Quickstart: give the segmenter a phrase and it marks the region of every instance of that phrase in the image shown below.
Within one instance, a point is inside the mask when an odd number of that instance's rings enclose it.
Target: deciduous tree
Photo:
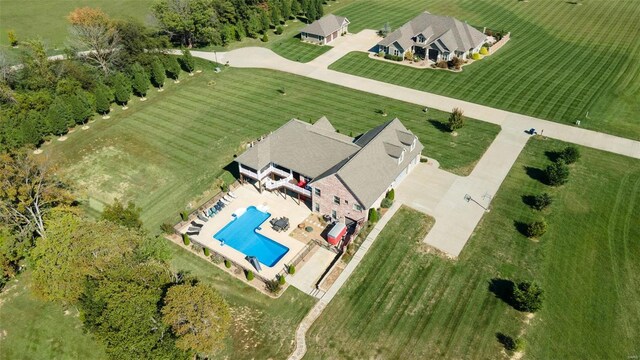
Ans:
[[[141,208],[137,207],[133,202],[129,201],[125,207],[120,200],[116,199],[113,203],[105,207],[102,213],[102,219],[131,229],[142,229],[142,222],[140,219]]]
[[[120,49],[120,37],[114,22],[101,10],[88,7],[74,9],[67,17],[70,24],[70,35],[72,46],[75,50],[89,50],[81,55],[88,63],[98,68],[106,75],[110,73],[115,62],[119,55]]]
[[[211,355],[222,348],[231,321],[231,317],[228,305],[215,289],[209,285],[198,283],[194,284],[184,284],[172,286],[167,292],[165,299],[165,304],[162,309],[164,323],[170,326],[173,331],[178,337],[176,344],[182,350],[192,350],[201,355]]]

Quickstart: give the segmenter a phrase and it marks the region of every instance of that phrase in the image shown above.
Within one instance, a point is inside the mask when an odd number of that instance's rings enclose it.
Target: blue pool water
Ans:
[[[253,206],[249,206],[243,214],[234,219],[212,237],[220,241],[224,241],[224,246],[229,246],[249,256],[254,256],[263,264],[269,267],[273,267],[290,249],[285,246],[280,244],[256,232],[262,223],[270,217],[270,214],[259,210]]]

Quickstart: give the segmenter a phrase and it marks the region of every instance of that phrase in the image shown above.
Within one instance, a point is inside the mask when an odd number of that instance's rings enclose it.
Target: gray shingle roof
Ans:
[[[342,27],[346,20],[347,24],[349,20],[345,17],[338,16],[331,14],[329,14],[317,20],[303,28],[301,32],[318,35],[325,37],[329,35]]]
[[[424,12],[390,34],[377,44],[388,46],[396,42],[405,50],[410,49],[412,45],[425,46],[430,46],[443,51],[447,51],[451,52],[455,51],[466,52],[482,44],[486,38],[484,34],[468,24],[452,17],[433,15],[427,12]],[[412,38],[417,37],[420,33],[427,39],[425,44],[416,44]]]
[[[348,187],[365,208],[371,207],[381,194],[385,192],[392,183],[416,156],[422,152],[423,146],[415,136],[416,146],[411,151],[411,144],[407,145],[403,143],[406,139],[406,135],[398,135],[402,133],[413,135],[397,118],[367,132],[356,141],[357,144],[362,144],[362,148],[334,172]],[[398,160],[403,149],[404,153],[403,161],[399,164]]]
[[[336,132],[328,120],[325,118],[320,120],[313,125],[296,119],[291,120],[262,140],[256,143],[235,159],[237,162],[257,170],[266,166],[272,162],[301,173],[306,176],[313,178],[323,173],[361,148],[354,144],[352,138]]]

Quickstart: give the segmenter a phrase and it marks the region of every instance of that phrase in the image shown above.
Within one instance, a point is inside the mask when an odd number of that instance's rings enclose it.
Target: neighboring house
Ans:
[[[397,119],[385,123],[355,138],[338,133],[325,116],[312,125],[296,119],[291,120],[263,139],[255,143],[235,160],[238,164],[241,180],[250,179],[256,182],[260,190],[280,191],[308,200],[313,212],[350,224],[368,220],[368,209],[379,207],[388,190],[397,186],[419,162],[423,146],[414,134]]]
[[[346,34],[348,31],[349,20],[345,17],[338,16],[331,14],[329,14],[303,28],[300,33],[301,40],[318,44],[324,45],[329,43],[337,38],[341,35]]]
[[[378,51],[393,55],[404,56],[409,51],[416,56],[436,62],[441,61],[449,61],[456,57],[465,59],[474,53],[478,53],[486,40],[487,36],[475,28],[452,17],[434,15],[424,12],[398,29],[387,35],[383,40],[378,43]]]

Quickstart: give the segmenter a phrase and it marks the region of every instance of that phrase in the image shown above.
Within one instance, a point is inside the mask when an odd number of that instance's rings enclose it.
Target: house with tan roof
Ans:
[[[377,44],[378,52],[403,57],[409,52],[418,57],[436,62],[443,61],[450,61],[455,57],[466,59],[474,53],[478,53],[488,38],[485,34],[468,24],[452,17],[435,15],[424,12],[388,35]]]
[[[297,197],[308,204],[314,212],[348,224],[368,220],[368,209],[379,207],[388,190],[396,187],[419,162],[423,146],[415,135],[396,118],[366,132],[355,138],[338,133],[326,117],[322,117],[312,125],[294,118],[261,140],[254,143],[242,154],[235,159],[242,181],[252,181],[260,190],[277,191]]]
[[[316,44],[325,45],[331,42],[340,36],[346,34],[348,31],[349,20],[345,17],[338,16],[330,14],[317,20],[303,28],[300,33],[300,37],[302,41],[311,42]]]

